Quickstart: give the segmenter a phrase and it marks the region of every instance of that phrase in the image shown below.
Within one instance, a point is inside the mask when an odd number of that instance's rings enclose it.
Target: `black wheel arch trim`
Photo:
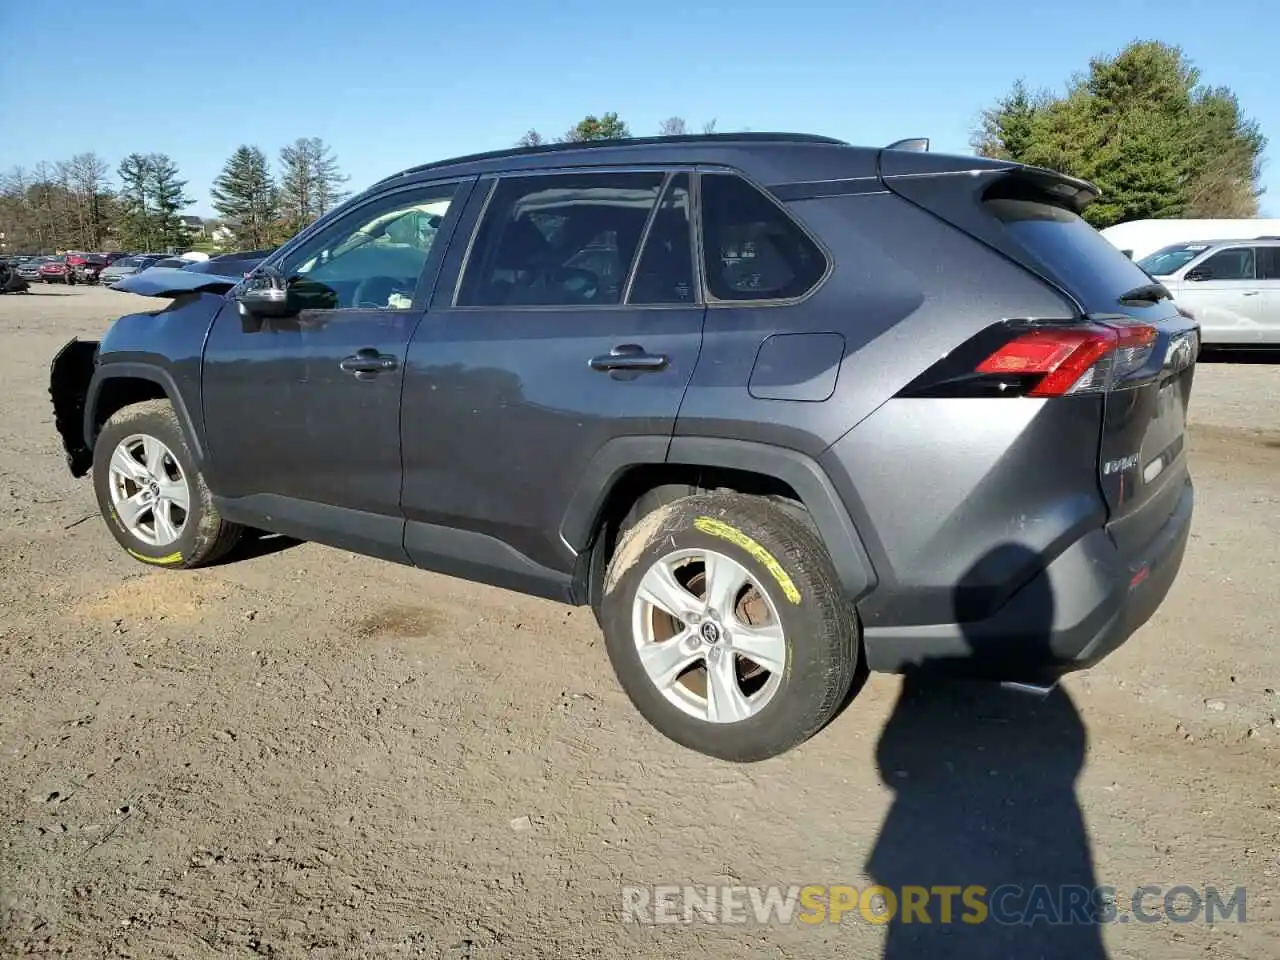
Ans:
[[[816,461],[799,451],[745,440],[695,437],[628,436],[608,441],[589,463],[569,503],[560,531],[566,546],[578,553],[589,548],[600,514],[618,481],[634,466],[667,464],[727,469],[768,476],[791,487],[807,509],[829,553],[851,603],[866,596],[878,582],[858,530],[827,475]]]
[[[149,381],[160,387],[172,404],[193,456],[199,464],[205,463],[206,458],[201,436],[173,376],[168,370],[150,363],[131,361],[110,361],[99,365],[93,375],[88,388],[84,411],[84,434],[87,447],[93,450],[98,430],[95,421],[99,397],[105,382],[118,379],[133,379]]]

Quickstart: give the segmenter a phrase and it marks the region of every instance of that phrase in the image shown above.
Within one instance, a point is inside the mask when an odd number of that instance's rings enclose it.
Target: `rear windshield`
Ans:
[[[1051,204],[1030,200],[1001,198],[984,200],[985,209],[1001,221],[1015,241],[1045,265],[1088,310],[1115,309],[1120,296],[1138,287],[1150,284],[1152,279],[1140,266],[1126,256],[1077,214]]]
[[[129,268],[138,266],[145,262],[142,258],[137,258],[127,257],[115,261],[113,265],[114,267],[125,268]]]
[[[1161,249],[1137,261],[1139,266],[1154,276],[1167,276],[1173,274],[1208,249],[1208,244],[1176,244]]]

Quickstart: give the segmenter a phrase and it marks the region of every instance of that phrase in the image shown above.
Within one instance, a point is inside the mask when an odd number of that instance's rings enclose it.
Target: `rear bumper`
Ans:
[[[1120,646],[1154,614],[1171,589],[1180,568],[1190,530],[1194,499],[1193,486],[1189,478],[1168,520],[1141,552],[1126,559],[1104,529],[1094,529],[1079,539],[1012,596],[993,616],[979,622],[867,628],[863,639],[869,668],[881,672],[939,671],[989,679],[1049,684],[1067,673],[1093,665]]]

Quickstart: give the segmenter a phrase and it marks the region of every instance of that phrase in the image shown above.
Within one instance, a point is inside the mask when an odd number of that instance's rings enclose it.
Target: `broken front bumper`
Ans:
[[[70,471],[75,478],[86,476],[92,465],[92,451],[86,444],[85,421],[85,405],[89,387],[95,367],[99,343],[95,341],[81,340],[73,338],[60,349],[53,359],[50,370],[50,394],[53,402],[55,426],[60,437]]]

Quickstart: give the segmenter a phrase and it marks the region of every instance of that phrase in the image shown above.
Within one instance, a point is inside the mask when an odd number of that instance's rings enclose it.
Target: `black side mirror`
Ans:
[[[1210,271],[1198,268],[1190,271],[1185,275],[1185,280],[1195,282],[1204,281],[1212,279],[1212,275]]]
[[[264,318],[279,318],[291,316],[299,312],[297,305],[290,296],[282,277],[272,271],[259,269],[246,278],[242,289],[235,294],[242,315]]]

